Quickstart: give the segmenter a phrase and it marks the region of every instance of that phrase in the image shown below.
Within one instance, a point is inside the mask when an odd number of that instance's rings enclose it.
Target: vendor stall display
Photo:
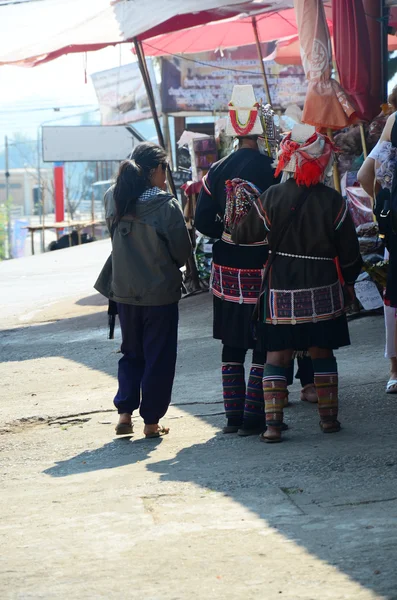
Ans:
[[[194,139],[189,142],[189,148],[191,159],[192,177],[194,182],[200,181],[208,171],[210,167],[217,159],[217,149],[215,139],[214,137],[201,137],[203,138]]]
[[[194,252],[198,271],[200,279],[209,285],[210,276],[211,276],[212,253],[212,249],[213,245],[216,240],[212,238],[209,238],[199,233],[196,240],[196,247]]]

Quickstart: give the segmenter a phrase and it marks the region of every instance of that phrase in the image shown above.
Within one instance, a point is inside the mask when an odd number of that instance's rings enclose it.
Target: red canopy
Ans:
[[[187,53],[192,54],[226,48],[255,44],[255,39],[251,18],[236,18],[210,23],[203,26],[175,32],[149,39],[146,35],[143,45],[146,56],[159,56],[169,54],[180,54]],[[262,43],[297,35],[298,31],[294,9],[287,9],[256,15],[259,39]],[[328,8],[328,16],[332,12]]]
[[[41,0],[26,2],[12,2],[1,6],[0,33],[0,64],[16,64],[24,66],[34,66],[68,53],[96,50],[107,46],[158,35],[209,22],[232,17],[239,14],[249,15],[292,6],[292,0],[199,0],[155,0],[146,3],[139,0]]]
[[[357,115],[360,119],[371,121],[380,111],[379,100],[371,95],[370,82],[370,71],[371,53],[368,41],[369,37],[367,22],[362,0],[333,0],[332,8],[333,13],[335,57],[338,69],[340,81],[343,88],[355,105]]]

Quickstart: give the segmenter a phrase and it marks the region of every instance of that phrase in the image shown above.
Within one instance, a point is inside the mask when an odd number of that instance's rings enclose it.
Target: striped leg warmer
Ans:
[[[241,426],[243,420],[245,396],[244,364],[239,363],[222,363],[222,374],[223,394],[224,406],[226,417],[230,426]]]
[[[268,428],[279,429],[280,433],[283,422],[283,408],[284,408],[288,393],[287,386],[287,369],[267,364],[264,366],[263,383],[263,387],[265,411],[266,425]]]
[[[338,410],[338,380],[337,363],[335,358],[329,359],[317,359],[313,360],[314,376],[314,380],[318,397],[318,407],[321,424],[331,424],[337,422]]]
[[[265,429],[264,401],[262,381],[263,377],[264,365],[252,364],[246,390],[243,425],[243,429]]]

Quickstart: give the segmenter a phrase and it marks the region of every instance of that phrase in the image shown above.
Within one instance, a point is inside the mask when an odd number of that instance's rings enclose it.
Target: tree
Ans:
[[[65,203],[71,220],[73,220],[76,212],[83,200],[90,200],[92,195],[92,186],[96,179],[96,163],[89,162],[87,163],[68,163],[65,168]]]

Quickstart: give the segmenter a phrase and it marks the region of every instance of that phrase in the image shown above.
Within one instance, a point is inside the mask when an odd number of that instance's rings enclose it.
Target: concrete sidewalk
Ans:
[[[58,301],[38,311],[40,294],[36,289],[33,310],[29,311],[28,290],[19,282],[20,293],[12,313],[7,312],[7,330],[1,332],[0,475],[0,599],[147,599],[151,600],[284,598],[290,600],[397,599],[397,473],[396,398],[384,394],[388,363],[383,358],[383,322],[380,316],[351,322],[353,346],[338,353],[341,376],[341,420],[344,427],[340,434],[325,437],[319,430],[316,407],[299,402],[298,386],[294,386],[286,416],[290,429],[283,444],[270,447],[254,439],[219,434],[223,422],[219,368],[219,345],[211,338],[211,298],[204,294],[181,302],[180,348],[173,404],[164,423],[171,427],[170,435],[158,441],[143,439],[141,419],[135,418],[135,434],[127,438],[114,438],[114,425],[118,417],[112,407],[120,339],[107,341],[105,303],[89,289],[99,267],[93,261],[71,296],[59,278]],[[31,262],[29,279],[33,282],[35,262]]]

